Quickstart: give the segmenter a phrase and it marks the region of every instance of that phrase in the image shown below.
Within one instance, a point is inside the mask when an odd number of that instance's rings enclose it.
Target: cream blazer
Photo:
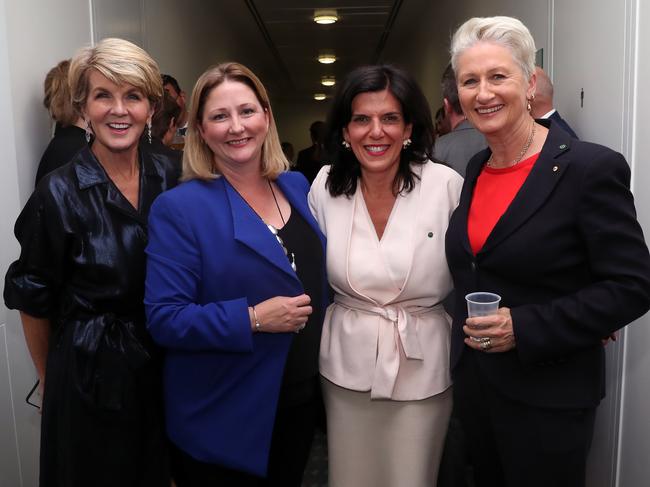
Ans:
[[[329,166],[323,166],[313,184],[309,197],[310,208],[327,238],[327,268],[329,281],[335,293],[334,303],[327,308],[323,329],[320,353],[320,372],[325,378],[342,387],[358,391],[370,391],[372,399],[420,400],[442,392],[451,385],[449,369],[450,321],[441,304],[453,287],[445,255],[445,234],[451,214],[458,204],[462,179],[455,171],[441,164],[428,162],[413,169],[420,178],[411,192],[398,195],[381,240],[377,236],[359,187],[352,197],[332,197],[325,187]]]

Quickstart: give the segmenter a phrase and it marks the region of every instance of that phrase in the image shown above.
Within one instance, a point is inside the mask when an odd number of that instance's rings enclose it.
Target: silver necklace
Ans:
[[[508,167],[511,167],[519,163],[530,147],[534,138],[535,133],[535,129],[536,123],[533,121],[532,129],[528,138],[520,153],[519,154]],[[491,154],[486,164],[489,167],[494,168],[493,159],[493,154]]]

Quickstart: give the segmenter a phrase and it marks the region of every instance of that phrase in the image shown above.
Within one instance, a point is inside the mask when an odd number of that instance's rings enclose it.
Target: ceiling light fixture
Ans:
[[[318,9],[314,11],[313,20],[317,23],[323,25],[333,24],[339,20],[339,18],[336,9]]]
[[[321,83],[323,86],[330,87],[335,85],[336,81],[334,76],[322,76],[321,79]]]
[[[317,59],[320,63],[325,64],[330,64],[334,63],[337,59],[333,51],[320,51]]]
[[[322,93],[315,93],[313,97],[315,101],[322,101],[326,99],[326,94]]]

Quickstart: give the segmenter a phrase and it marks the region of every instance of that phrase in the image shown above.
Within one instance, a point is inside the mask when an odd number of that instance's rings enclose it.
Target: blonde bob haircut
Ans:
[[[211,180],[219,177],[219,172],[214,159],[214,155],[212,151],[203,139],[199,131],[206,102],[213,89],[226,81],[239,82],[244,84],[252,90],[260,104],[269,117],[269,128],[263,143],[261,156],[262,160],[262,176],[274,179],[281,173],[289,169],[289,164],[282,150],[268,95],[261,81],[251,70],[241,64],[234,62],[226,62],[210,68],[201,75],[194,86],[191,98],[183,160],[182,181],[194,179]]]
[[[43,102],[52,119],[64,126],[70,126],[75,124],[79,116],[72,104],[68,80],[68,75],[70,64],[70,59],[60,62],[47,73],[44,82],[44,97]]]
[[[508,48],[527,79],[535,73],[535,59],[536,49],[534,40],[528,28],[518,19],[505,16],[496,16],[483,18],[477,17],[469,19],[459,27],[453,36],[450,50],[453,71],[457,73],[457,61],[462,52],[479,42],[492,42]]]
[[[154,110],[162,96],[163,90],[161,75],[157,63],[143,49],[128,41],[116,38],[107,38],[102,40],[94,46],[86,47],[78,51],[71,63],[69,71],[69,82],[73,105],[80,114],[85,105],[89,92],[89,76],[92,69],[96,70],[112,82],[119,85],[124,84],[129,84],[140,90],[149,101]]]

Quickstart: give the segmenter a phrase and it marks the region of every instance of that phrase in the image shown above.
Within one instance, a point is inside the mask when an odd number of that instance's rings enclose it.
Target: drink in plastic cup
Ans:
[[[490,315],[497,314],[501,297],[496,294],[488,292],[475,292],[466,295],[465,297],[467,302],[468,312],[469,317],[487,316]]]
[[[466,295],[466,298],[468,310],[468,317],[474,317],[485,316],[497,314],[501,297],[495,293],[485,292],[474,292]],[[483,341],[479,338],[471,337],[469,338],[478,342]]]

